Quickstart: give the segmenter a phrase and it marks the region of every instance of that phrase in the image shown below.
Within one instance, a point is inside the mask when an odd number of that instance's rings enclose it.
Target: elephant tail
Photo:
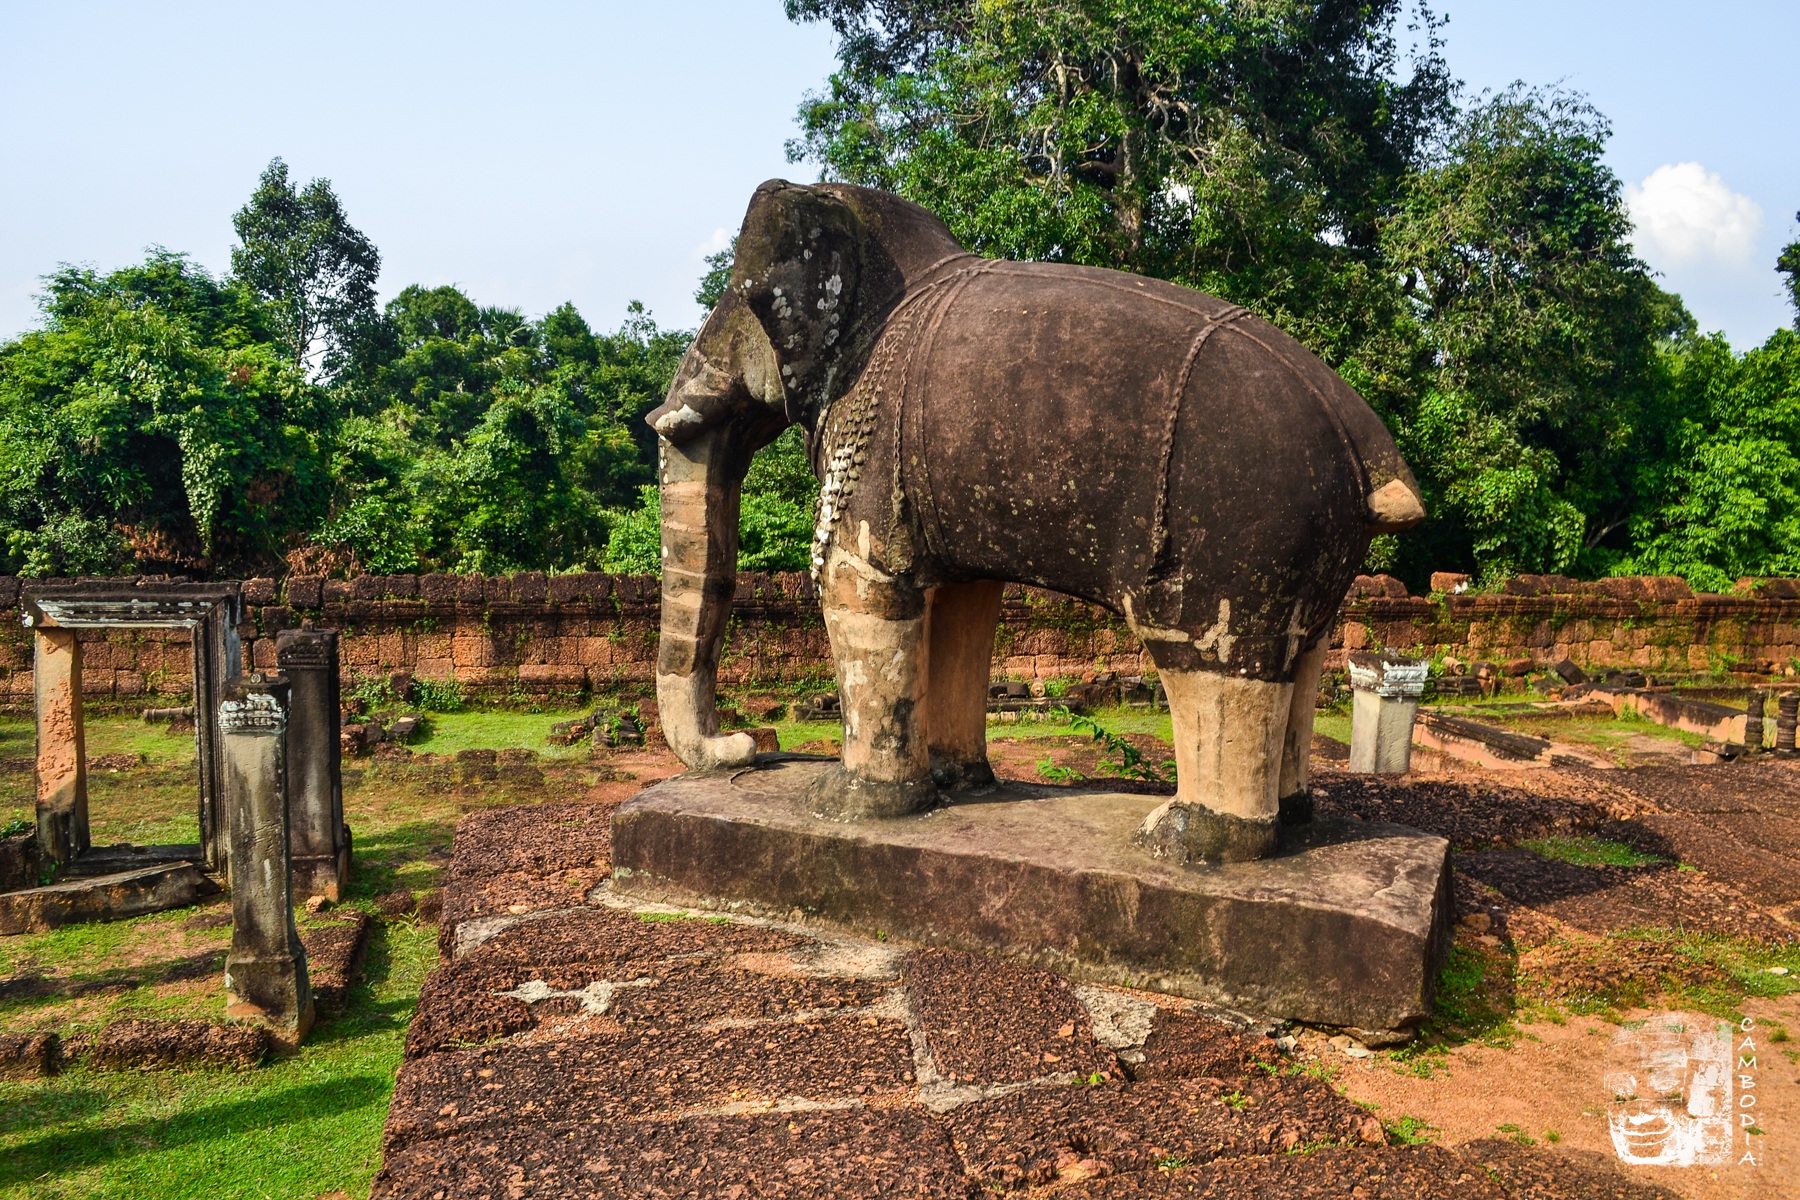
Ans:
[[[1371,406],[1334,372],[1320,364],[1320,371],[1328,376],[1340,421],[1360,463],[1365,482],[1363,522],[1369,534],[1397,533],[1420,524],[1427,516],[1419,485],[1388,428]]]
[[[1367,498],[1366,526],[1371,534],[1399,532],[1411,528],[1424,520],[1426,513],[1423,503],[1410,479],[1395,476],[1381,486],[1371,491]]]

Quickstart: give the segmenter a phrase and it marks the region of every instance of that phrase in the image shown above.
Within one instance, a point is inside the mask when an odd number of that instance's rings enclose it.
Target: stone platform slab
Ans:
[[[69,924],[116,920],[193,905],[200,896],[219,890],[194,864],[183,862],[153,865],[114,874],[75,878],[51,885],[0,894],[0,935],[47,931]]]
[[[618,809],[611,838],[615,890],[641,899],[801,921],[924,944],[1004,954],[1097,982],[1133,985],[1271,1016],[1372,1030],[1415,1025],[1426,1017],[1451,922],[1447,841],[1401,825],[1328,819],[1285,832],[1282,853],[1265,861],[1193,868],[1155,860],[1131,843],[1135,828],[1162,797],[1014,783],[917,816],[849,825],[816,818],[802,804],[807,787],[828,761],[765,761],[734,774],[684,774],[645,790]]]

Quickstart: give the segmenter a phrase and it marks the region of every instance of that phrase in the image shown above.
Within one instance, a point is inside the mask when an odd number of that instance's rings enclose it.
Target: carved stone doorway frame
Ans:
[[[226,683],[242,673],[238,627],[245,615],[240,582],[197,583],[129,580],[48,580],[25,584],[21,597],[24,625],[33,631],[36,729],[36,805],[38,836],[43,853],[62,867],[84,875],[122,867],[80,860],[90,852],[79,630],[99,628],[180,629],[189,631],[193,656],[193,688],[199,780],[199,846],[149,847],[154,858],[186,858],[209,872],[225,872],[228,843],[222,792],[223,756],[217,714]]]

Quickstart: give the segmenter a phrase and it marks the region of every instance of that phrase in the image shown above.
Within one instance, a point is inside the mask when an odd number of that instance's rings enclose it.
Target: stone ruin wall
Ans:
[[[274,635],[307,619],[340,632],[346,686],[363,677],[455,678],[467,693],[498,699],[638,687],[653,683],[660,589],[655,576],[520,574],[509,576],[364,576],[345,581],[306,576],[248,581],[244,588],[248,621],[240,629],[246,669],[275,667]],[[1490,592],[1454,592],[1465,577],[1438,575],[1431,597],[1415,597],[1390,576],[1359,577],[1338,616],[1327,667],[1340,668],[1350,650],[1374,648],[1499,663],[1528,659],[1541,668],[1566,657],[1585,668],[1633,668],[1673,675],[1732,670],[1789,675],[1800,665],[1800,585],[1788,580],[1744,580],[1731,595],[1695,595],[1677,578],[1621,578],[1582,583],[1556,577],[1521,576]],[[994,661],[995,676],[1019,679],[1080,678],[1085,672],[1154,673],[1154,667],[1121,620],[1101,608],[1036,588],[1009,586]],[[831,677],[828,643],[811,582],[804,574],[741,575],[720,679],[729,687],[748,688],[820,684]],[[190,650],[184,632],[84,629],[84,691],[91,703],[146,706],[185,697],[191,686]],[[31,640],[17,618],[20,579],[0,576],[0,609],[15,615],[0,635],[0,703],[11,712],[29,711],[32,701]]]

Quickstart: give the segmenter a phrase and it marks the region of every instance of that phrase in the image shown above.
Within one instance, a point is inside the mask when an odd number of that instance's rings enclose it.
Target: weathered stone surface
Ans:
[[[666,1196],[888,1198],[947,1200],[970,1196],[948,1135],[929,1116],[912,1109],[709,1115],[676,1120],[581,1123],[558,1119],[455,1135],[390,1153],[370,1192],[382,1200],[460,1200],[501,1195],[630,1198]]]
[[[0,839],[0,893],[38,886],[41,857],[36,834],[30,832]]]
[[[614,888],[641,898],[785,916],[797,911],[824,924],[963,949],[995,951],[1044,963],[1073,976],[1140,985],[1273,1015],[1337,1025],[1391,1028],[1417,1023],[1426,1014],[1449,920],[1447,842],[1405,827],[1333,819],[1285,831],[1280,855],[1257,862],[1186,868],[1148,860],[1132,844],[1132,833],[1160,798],[1017,784],[925,814],[847,826],[814,818],[803,804],[807,785],[828,763],[779,761],[731,775],[686,775],[651,788],[621,806],[613,825]]]
[[[1426,675],[1426,661],[1384,653],[1362,652],[1349,656],[1348,670],[1354,696],[1349,770],[1359,773],[1402,774],[1409,770],[1414,720]]]
[[[36,769],[38,834],[41,846],[57,863],[66,863],[86,850],[89,844],[88,804],[83,716],[83,646],[74,629],[42,628],[36,632],[34,670],[37,741]]]
[[[0,935],[44,931],[75,923],[115,920],[192,905],[205,885],[200,871],[188,862],[155,865],[117,874],[78,878],[46,886],[0,894]]]
[[[1116,1058],[1095,1041],[1091,1019],[1066,980],[1051,972],[1012,964],[979,954],[933,949],[913,952],[903,960],[903,976],[936,1070],[952,1083],[1016,1083],[1051,1075],[1118,1074]]]
[[[321,896],[334,902],[340,899],[349,880],[350,844],[342,805],[339,650],[337,631],[311,628],[309,623],[301,628],[281,632],[275,639],[278,663],[291,688],[286,785],[294,893],[299,897]]]
[[[0,1080],[19,1080],[41,1078],[54,1074],[60,1063],[60,1037],[56,1033],[41,1034],[0,1035]]]
[[[256,676],[231,682],[219,714],[225,761],[224,788],[229,819],[233,936],[225,970],[226,1017],[263,1025],[273,1037],[291,1046],[302,1041],[314,1021],[315,1011],[305,954],[293,917],[285,753],[289,684]]]
[[[241,1026],[222,1026],[199,1020],[166,1021],[130,1018],[113,1022],[96,1038],[85,1060],[90,1070],[190,1069],[205,1066],[245,1069],[258,1065],[269,1051],[271,1038],[265,1029]]]
[[[1547,764],[1552,756],[1553,744],[1547,740],[1499,728],[1476,721],[1424,711],[1419,713],[1412,732],[1412,740],[1417,743],[1490,768],[1522,767]]]
[[[329,923],[314,926],[304,931],[301,937],[306,956],[308,977],[318,1010],[326,1014],[341,1013],[348,1001],[350,989],[361,976],[372,922],[367,914],[354,909],[344,909]]]

